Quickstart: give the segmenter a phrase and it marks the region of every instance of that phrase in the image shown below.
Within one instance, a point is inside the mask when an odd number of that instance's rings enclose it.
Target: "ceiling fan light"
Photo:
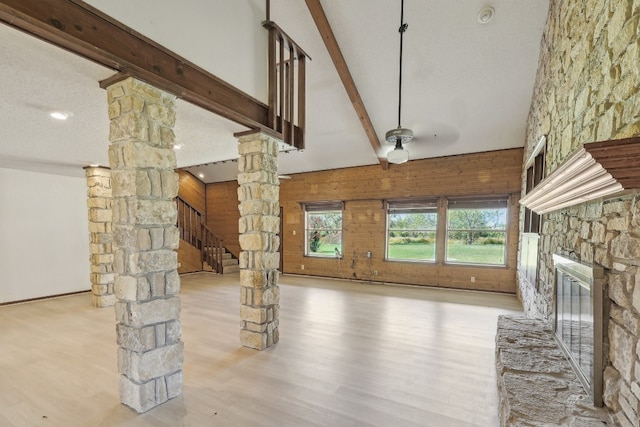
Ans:
[[[407,162],[409,158],[409,153],[407,150],[403,149],[401,145],[397,144],[396,147],[387,154],[387,159],[389,163],[396,164],[401,164]]]

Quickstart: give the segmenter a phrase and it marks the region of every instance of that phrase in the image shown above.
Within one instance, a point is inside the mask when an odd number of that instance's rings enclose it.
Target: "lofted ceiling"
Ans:
[[[461,3],[444,0],[405,0],[405,21],[409,26],[404,38],[402,126],[413,129],[416,138],[406,147],[414,159],[496,150],[524,146],[526,121],[537,67],[540,42],[548,11],[548,0],[467,0]],[[108,128],[106,93],[97,83],[115,72],[0,23],[0,167],[83,177],[82,167],[92,163],[107,164]],[[90,0],[90,4],[260,100],[266,102],[266,31],[259,26],[265,15],[264,0],[192,0],[176,2]],[[386,152],[374,153],[305,3],[300,0],[271,0],[271,19],[286,31],[313,59],[307,66],[307,121],[305,150],[282,153],[279,157],[279,173],[288,174],[377,163]],[[322,5],[380,141],[384,141],[384,132],[397,126],[400,0],[321,0]],[[178,99],[176,129],[178,166],[189,170],[206,182],[236,180],[237,141],[232,135],[247,128]],[[496,10],[493,20],[486,24],[478,23],[477,13],[488,4]],[[48,116],[54,109],[73,113],[64,123]]]

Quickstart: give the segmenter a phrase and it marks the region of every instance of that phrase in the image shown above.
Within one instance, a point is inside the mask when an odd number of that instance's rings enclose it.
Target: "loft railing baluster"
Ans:
[[[269,30],[269,109],[270,125],[273,130],[280,134],[283,141],[296,148],[303,149],[304,145],[305,112],[306,96],[305,86],[306,60],[308,56],[284,31],[271,21],[264,21],[263,26]]]
[[[289,132],[289,136],[286,142],[291,145],[293,145],[295,128],[295,111],[294,106],[295,86],[295,74],[294,69],[295,65],[294,46],[290,44],[289,47],[289,60],[288,72],[287,76],[289,85],[289,98],[287,103],[288,105]]]
[[[277,131],[282,132],[284,131],[284,127],[285,91],[286,86],[285,83],[285,70],[284,47],[284,41],[281,36],[278,37],[279,45],[279,56],[278,60],[280,76],[279,77],[279,98],[278,96],[279,112],[278,125],[276,129]]]
[[[298,115],[297,120],[298,128],[302,131],[305,129],[306,113],[306,56],[298,54],[298,83],[297,87],[298,91]],[[293,146],[297,148],[304,148],[304,142],[300,137],[300,135],[296,135],[293,140]]]

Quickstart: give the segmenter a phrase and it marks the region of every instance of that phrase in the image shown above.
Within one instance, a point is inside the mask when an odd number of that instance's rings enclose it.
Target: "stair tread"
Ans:
[[[225,274],[234,273],[239,271],[239,265],[229,265],[227,266],[223,266],[223,274]]]

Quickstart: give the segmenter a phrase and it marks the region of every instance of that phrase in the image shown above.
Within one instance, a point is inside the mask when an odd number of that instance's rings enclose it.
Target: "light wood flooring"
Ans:
[[[0,307],[0,426],[394,426],[474,426],[498,426],[494,342],[498,314],[522,312],[515,296],[485,293],[361,283],[282,275],[281,279],[280,344],[261,353],[239,346],[239,300],[238,275],[195,274],[182,276],[182,318],[185,355],[183,395],[141,416],[119,403],[115,334],[115,317],[112,308],[100,309],[90,307],[90,296],[86,294]]]

